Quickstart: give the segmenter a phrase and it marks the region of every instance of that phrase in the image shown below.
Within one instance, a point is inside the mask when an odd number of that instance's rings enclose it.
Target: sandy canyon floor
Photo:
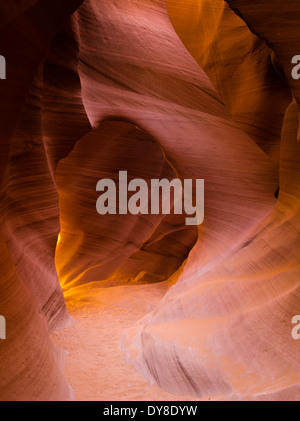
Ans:
[[[153,401],[196,400],[192,397],[174,395],[166,392],[154,385],[150,385],[142,376],[137,373],[132,365],[126,363],[124,355],[120,348],[120,338],[123,331],[130,327],[138,320],[154,308],[167,290],[166,282],[161,284],[127,286],[96,289],[89,289],[85,291],[80,291],[80,300],[78,300],[78,291],[74,294],[70,293],[66,298],[67,306],[73,320],[72,327],[51,333],[52,342],[69,353],[66,358],[64,375],[74,390],[76,399],[80,401],[90,400],[97,401],[127,401],[140,400]]]

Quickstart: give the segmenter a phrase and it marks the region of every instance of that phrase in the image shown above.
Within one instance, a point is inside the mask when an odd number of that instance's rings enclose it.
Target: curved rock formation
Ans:
[[[291,319],[298,312],[299,244],[299,200],[298,85],[290,76],[291,57],[297,53],[299,6],[291,0],[278,7],[272,21],[264,25],[272,2],[212,1],[117,0],[113,2],[103,0],[17,1],[16,7],[2,6],[0,53],[7,59],[7,80],[1,80],[1,223],[1,281],[0,314],[7,318],[7,340],[0,340],[0,364],[6,371],[0,378],[0,400],[62,400],[75,398],[62,373],[62,353],[52,346],[48,331],[68,326],[70,322],[62,292],[70,301],[83,298],[97,288],[160,282],[169,278],[172,285],[156,308],[123,335],[122,346],[127,358],[145,378],[169,392],[204,399],[297,399],[300,370],[297,354],[298,345],[291,335]],[[120,170],[127,170],[130,178],[205,179],[205,221],[196,228],[184,224],[184,215],[98,215],[96,209],[96,183],[101,178],[117,179]],[[30,343],[24,354],[20,348]],[[278,201],[275,194],[280,184]]]
[[[287,106],[291,101],[290,91],[286,82],[282,77],[280,67],[274,65],[273,61],[276,57],[273,52],[263,40],[249,30],[248,26],[237,16],[223,0],[205,1],[188,0],[183,3],[179,0],[166,1],[169,15],[174,28],[188,50],[207,74],[219,93],[229,112],[234,121],[269,155],[275,160],[279,160],[281,130],[284,113]],[[258,9],[252,7],[253,11]]]
[[[105,121],[78,141],[74,149],[59,165],[57,171],[57,184],[60,196],[60,215],[61,225],[60,238],[56,251],[56,264],[59,278],[65,291],[88,282],[101,282],[101,286],[154,282],[166,280],[178,269],[197,239],[197,229],[184,223],[185,215],[118,215],[95,215],[95,204],[100,193],[96,192],[95,187],[99,179],[113,179],[118,186],[119,171],[127,171],[128,182],[138,176],[150,184],[150,180],[165,178],[171,180],[177,177],[175,172],[165,160],[158,144],[147,134],[131,123],[122,121]],[[70,208],[75,211],[70,213]]]
[[[270,216],[260,225],[257,218],[257,227],[244,244],[230,251],[229,255],[216,262],[216,255],[211,254],[211,266],[203,268],[199,263],[202,254],[196,254],[200,240],[190,254],[189,259],[179,280],[169,291],[156,310],[129,333],[130,347],[136,356],[136,349],[140,350],[140,355],[131,359],[141,373],[167,390],[177,393],[186,392],[200,397],[213,396],[218,399],[297,399],[299,388],[299,364],[297,356],[297,342],[290,337],[292,316],[298,313],[298,294],[299,260],[295,251],[299,246],[299,194],[298,189],[299,147],[297,143],[297,109],[294,103],[286,110],[281,139],[280,178],[280,193],[278,202]],[[242,113],[244,103],[241,99],[246,85],[249,90],[249,100],[255,96],[258,103],[263,98],[256,93],[257,86],[246,84],[249,78],[240,71],[233,81],[241,80],[231,95],[224,91],[224,84],[229,80],[223,72],[217,73],[218,51],[224,51],[227,41],[214,40],[215,34],[222,34],[226,28],[221,24],[213,33],[213,44],[218,48],[208,51],[207,56],[199,55],[198,61],[203,63],[225,101],[234,119],[238,120],[235,107]],[[245,10],[245,16],[264,27],[264,22],[254,6],[239,1],[233,2],[239,10]],[[190,24],[179,14],[175,16],[175,23],[185,35],[189,49],[195,54],[197,36],[192,33],[190,39],[184,30]],[[213,17],[209,23],[224,19],[229,10],[221,5],[222,13],[204,1],[202,10],[199,6],[199,18],[209,8]],[[276,60],[287,76],[285,85],[289,86],[290,78],[287,69],[288,60],[278,55],[275,47]],[[281,28],[289,26],[287,17],[281,14]],[[292,1],[290,9],[299,18],[297,6]],[[245,26],[241,24],[241,37],[236,37],[236,43],[241,42]],[[285,93],[280,103],[285,109],[287,97]],[[270,106],[266,111],[272,115],[274,107]],[[197,29],[205,33],[204,24]],[[240,50],[233,50],[232,56],[239,54]],[[209,56],[216,54],[215,60],[211,62]],[[196,10],[190,8],[188,17]],[[230,244],[237,245],[235,238]],[[262,95],[269,91],[267,86]],[[170,10],[175,5],[170,2]],[[280,17],[280,9],[275,12]],[[255,38],[250,33],[247,38]],[[251,61],[251,53],[246,57]],[[289,47],[290,57],[293,50]]]
[[[70,319],[65,307],[64,298],[58,281],[54,260],[54,256],[59,226],[58,196],[49,163],[49,157],[46,151],[42,123],[43,69],[50,42],[64,21],[75,11],[81,1],[68,1],[63,3],[56,1],[18,2],[19,4],[0,6],[5,9],[0,19],[6,18],[1,31],[0,49],[7,61],[7,79],[1,81],[0,113],[1,117],[1,167],[1,249],[3,249],[1,264],[1,313],[7,320],[7,339],[0,341],[1,368],[0,395],[2,400],[61,400],[73,398],[73,394],[62,375],[62,353],[55,350],[49,339],[49,329],[68,325]]]
[[[1,260],[0,264],[1,272],[1,289],[0,304],[1,312],[5,315],[7,335],[5,340],[0,339],[0,364],[1,370],[0,397],[1,401],[40,400],[67,400],[74,399],[74,393],[63,376],[64,353],[55,347],[50,341],[48,333],[48,328],[45,318],[40,312],[31,292],[17,273],[5,243],[1,238]]]
[[[249,28],[268,44],[275,54],[275,60],[279,65],[294,95],[299,107],[299,83],[292,76],[292,56],[299,54],[300,44],[299,35],[297,30],[300,14],[300,6],[298,2],[290,0],[284,4],[279,4],[274,7],[274,2],[267,0],[262,3],[256,0],[250,6],[246,1],[234,0],[226,0],[232,9],[245,20]],[[298,131],[297,139],[300,140],[300,135]]]

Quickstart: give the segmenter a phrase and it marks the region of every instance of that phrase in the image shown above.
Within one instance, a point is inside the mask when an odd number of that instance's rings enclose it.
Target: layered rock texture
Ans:
[[[299,399],[300,387],[299,343],[291,337],[292,317],[300,312],[299,288],[300,202],[299,83],[291,77],[292,57],[300,52],[300,3],[293,0],[283,2],[231,0],[63,0],[21,0],[0,5],[0,52],[7,60],[7,79],[0,82],[1,267],[0,313],[7,320],[7,338],[0,341],[0,400],[70,400],[75,395],[63,375],[64,353],[50,342],[49,332],[70,326],[71,320],[64,301],[83,300],[99,288],[132,287],[167,282],[168,287],[162,300],[143,318],[123,333],[121,343],[126,360],[147,380],[170,393],[204,399],[242,400]],[[129,179],[205,179],[205,221],[199,226],[185,226],[185,215],[98,215],[96,184],[102,177],[117,180],[119,171],[127,171]]]

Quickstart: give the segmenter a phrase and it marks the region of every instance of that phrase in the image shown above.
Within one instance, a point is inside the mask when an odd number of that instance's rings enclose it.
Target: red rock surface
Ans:
[[[17,1],[14,6],[0,5],[0,53],[7,59],[7,80],[1,80],[0,114],[1,118],[1,279],[0,314],[7,318],[7,339],[0,342],[0,400],[65,400],[75,397],[62,372],[63,352],[53,347],[48,331],[69,327],[70,319],[65,304],[64,295],[71,310],[84,301],[102,300],[122,302],[115,288],[139,288],[140,284],[155,284],[168,279],[170,287],[160,301],[153,285],[151,292],[158,302],[145,316],[122,333],[122,348],[127,359],[143,377],[169,393],[201,399],[297,399],[300,373],[297,342],[291,336],[291,317],[299,313],[299,211],[300,207],[298,121],[299,87],[290,75],[292,56],[298,53],[299,5],[291,0],[275,8],[269,0],[251,2],[241,1],[117,0]],[[101,178],[117,178],[119,170],[127,170],[132,178],[205,179],[205,221],[196,228],[184,225],[184,215],[99,215],[96,211],[96,183]],[[279,184],[280,190],[278,201],[274,195]],[[127,298],[137,305],[130,291]]]

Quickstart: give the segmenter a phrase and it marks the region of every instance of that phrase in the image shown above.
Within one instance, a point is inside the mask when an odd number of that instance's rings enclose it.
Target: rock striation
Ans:
[[[0,340],[0,400],[67,400],[75,398],[63,375],[64,353],[51,343],[48,332],[69,326],[71,321],[63,299],[78,291],[81,298],[88,288],[106,288],[122,285],[133,286],[170,280],[171,286],[154,310],[124,333],[121,346],[127,359],[145,378],[168,392],[204,399],[245,400],[298,399],[300,372],[297,341],[291,337],[292,317],[299,313],[300,179],[299,112],[299,86],[291,76],[291,58],[298,53],[300,6],[293,0],[275,6],[270,0],[248,2],[241,0],[126,0],[64,0],[21,0],[0,6],[0,52],[7,60],[7,79],[0,81],[0,160],[1,276],[0,313],[7,319],[7,340]],[[205,179],[205,221],[197,227],[184,225],[184,215],[98,215],[96,184],[100,178],[116,179],[120,170],[127,170],[130,178]]]

